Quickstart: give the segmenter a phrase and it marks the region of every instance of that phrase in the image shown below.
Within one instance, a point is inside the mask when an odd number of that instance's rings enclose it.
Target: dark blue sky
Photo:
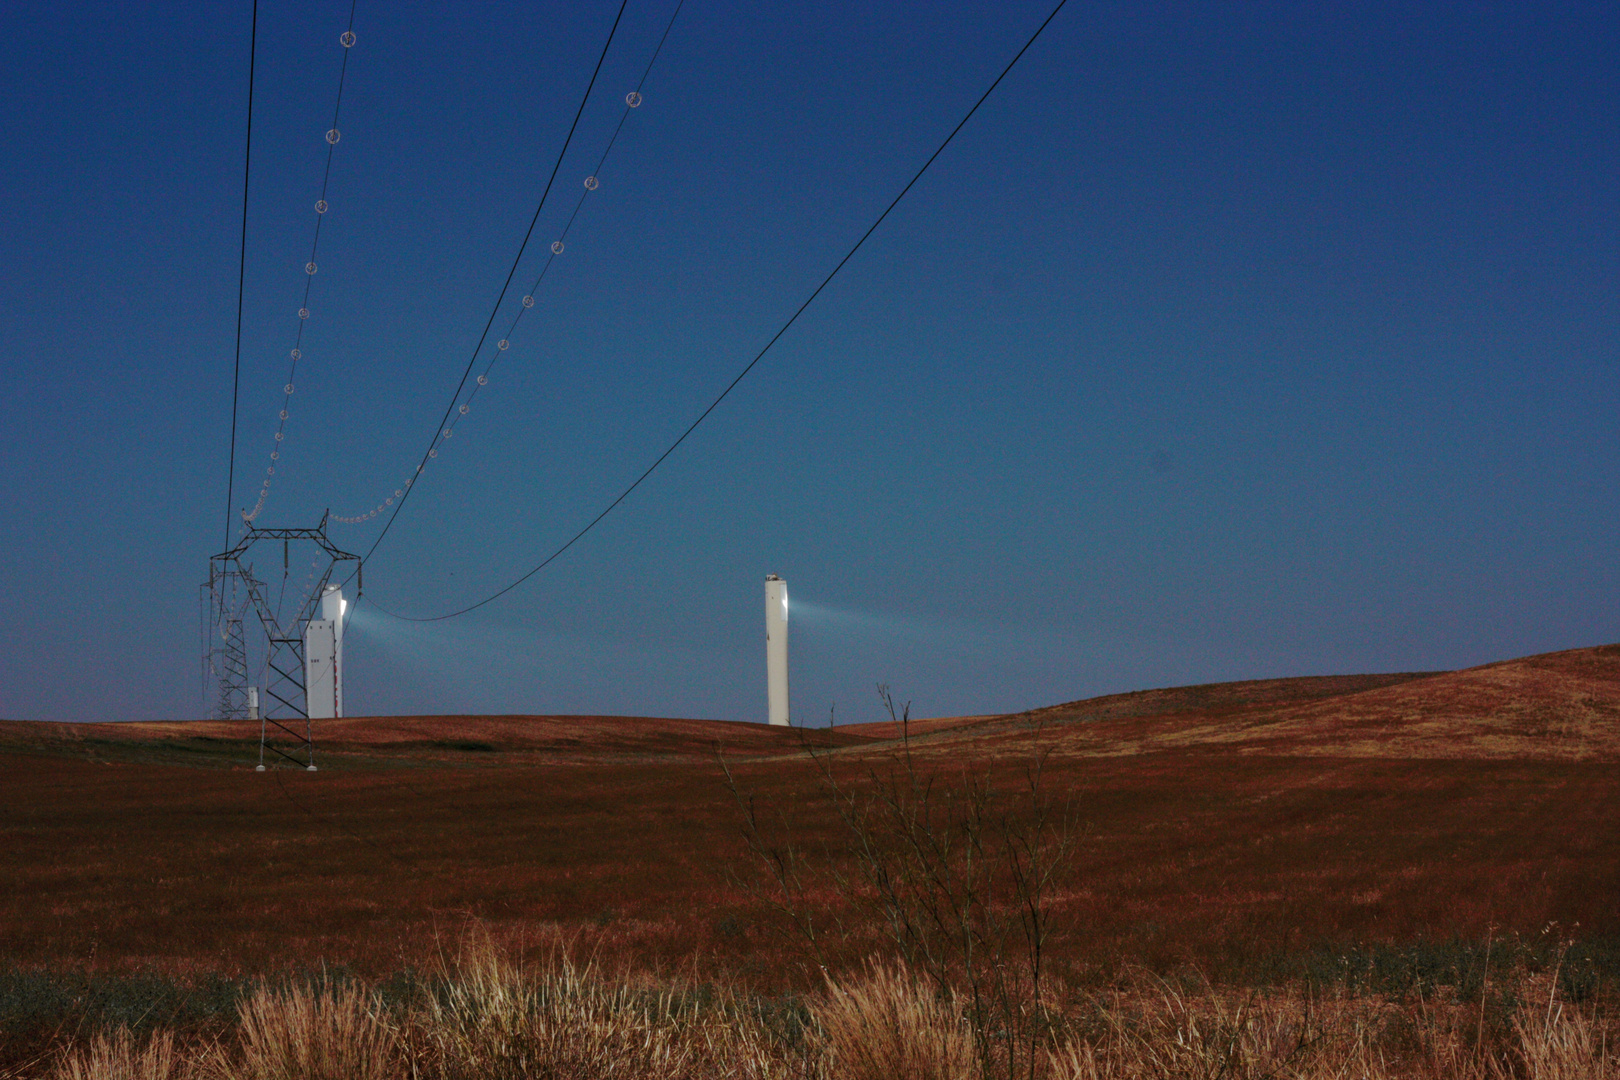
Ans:
[[[1104,692],[1217,679],[1446,667],[1619,639],[1620,14],[1597,4],[1069,6],[830,288],[708,422],[594,534],[514,593],[460,620],[411,626],[361,605],[347,639],[350,712],[624,712],[763,719],[762,577],[780,572],[793,598],[793,710],[805,722],[874,719],[878,680],[926,714],[1012,710]],[[249,5],[20,5],[0,11],[0,322],[7,358],[0,408],[0,716],[29,719],[176,718],[200,714],[195,589],[224,533]],[[1047,13],[1046,4],[742,4],[689,0],[580,220],[487,386],[367,567],[367,597],[396,612],[434,615],[482,598],[546,556],[639,474],[777,330],[924,160]],[[415,465],[485,323],[614,15],[616,4],[380,4],[361,0],[294,408],[263,524],[300,525],[373,507]],[[236,501],[250,506],[263,475],[299,304],[348,5],[262,3],[260,13]],[[632,0],[507,305],[523,293],[589,174],[673,6]],[[379,526],[330,526],[339,546],[365,551]]]

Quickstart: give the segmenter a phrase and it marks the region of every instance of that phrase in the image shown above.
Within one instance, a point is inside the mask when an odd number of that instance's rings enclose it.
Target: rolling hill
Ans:
[[[1620,645],[1514,659],[1460,671],[1252,681],[1115,694],[1021,713],[802,730],[693,719],[511,716],[369,717],[317,722],[318,774],[287,767],[256,774],[258,725],[238,723],[0,724],[0,948],[14,963],[268,972],[327,962],[379,973],[426,961],[471,917],[520,942],[538,927],[561,927],[591,948],[646,964],[697,965],[758,983],[803,976],[741,833],[739,799],[762,810],[803,848],[846,859],[850,840],[826,787],[829,774],[854,793],[883,776],[904,749],[942,784],[987,772],[1012,789],[1036,755],[1047,754],[1043,785],[1074,812],[1072,863],[1057,896],[1064,962],[1084,971],[1137,962],[1161,967],[1192,963],[1215,976],[1269,956],[1340,943],[1539,933],[1554,923],[1580,935],[1620,936]],[[881,926],[855,926],[844,946],[852,958],[881,943]]]

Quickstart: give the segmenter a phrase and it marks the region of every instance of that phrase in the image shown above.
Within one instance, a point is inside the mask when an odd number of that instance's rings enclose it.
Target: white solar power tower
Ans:
[[[306,625],[304,640],[305,678],[308,718],[313,719],[335,718],[343,716],[342,651],[344,601],[340,585],[328,584],[321,597],[320,618],[312,618]]]
[[[768,721],[770,725],[789,726],[788,650],[788,600],[786,582],[774,574],[769,574],[765,581],[765,609],[768,706]]]

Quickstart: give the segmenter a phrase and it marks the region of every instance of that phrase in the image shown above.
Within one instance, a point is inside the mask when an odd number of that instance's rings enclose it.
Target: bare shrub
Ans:
[[[982,1076],[1035,1077],[1051,1019],[1042,997],[1053,918],[1052,900],[1073,849],[1073,816],[1045,790],[1047,751],[1033,727],[1028,748],[1016,766],[947,769],[927,762],[912,746],[908,705],[897,708],[886,684],[878,686],[879,697],[902,734],[898,748],[865,767],[859,782],[840,780],[831,752],[821,754],[804,744],[845,832],[845,847],[813,854],[803,848],[785,819],[763,821],[755,800],[742,792],[723,760],[727,781],[742,811],[745,838],[768,870],[771,885],[764,897],[788,916],[826,971],[826,928],[843,926],[839,914],[816,910],[825,883],[853,912],[857,927],[881,926],[907,969],[930,983],[941,1001],[959,996]]]
[[[239,1051],[219,1057],[217,1067],[222,1080],[387,1080],[404,1074],[397,1038],[370,994],[354,985],[338,986],[326,983],[313,986],[296,984],[283,989],[261,988],[241,1004],[238,1017]]]
[[[931,987],[921,986],[905,968],[872,962],[865,977],[842,984],[829,980],[826,999],[816,1011],[830,1051],[832,1074],[836,1080],[963,1080],[974,1073],[977,1058],[971,1034],[956,996],[942,997]]]

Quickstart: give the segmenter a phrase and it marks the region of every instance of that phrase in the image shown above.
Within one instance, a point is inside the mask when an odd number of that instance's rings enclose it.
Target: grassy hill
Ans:
[[[772,906],[749,887],[759,868],[741,836],[739,807],[720,767],[791,838],[837,863],[850,844],[826,789],[823,768],[856,791],[894,765],[902,733],[890,723],[805,731],[691,719],[623,717],[361,717],[316,723],[319,773],[286,768],[256,774],[258,725],[206,723],[0,724],[0,949],[15,962],[260,973],[324,961],[380,973],[423,962],[470,916],[513,936],[561,930],[586,946],[656,966],[702,968],[761,983],[810,978]],[[1056,900],[1063,964],[1080,974],[1136,963],[1238,976],[1316,949],[1541,933],[1551,922],[1585,938],[1620,937],[1620,645],[1517,659],[1456,672],[1266,680],[1116,694],[1017,714],[914,721],[906,735],[913,761],[945,784],[987,772],[1004,788],[1043,753],[1047,791],[1073,808],[1077,829],[1071,863]],[[840,948],[853,959],[881,941],[881,926],[851,926]]]

